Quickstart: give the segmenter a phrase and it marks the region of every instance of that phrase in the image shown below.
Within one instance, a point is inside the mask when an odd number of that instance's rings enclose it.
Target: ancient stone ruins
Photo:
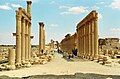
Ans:
[[[16,47],[12,48],[9,49],[8,60],[8,65],[4,65],[0,68],[4,70],[9,69],[7,70],[12,69],[14,69],[24,67],[30,67],[32,63],[33,64],[44,64],[48,62],[52,59],[52,55],[47,53],[44,56],[45,48],[45,33],[44,24],[43,22],[39,22],[39,47],[38,45],[39,49],[38,51],[36,48],[37,52],[33,51],[35,52],[32,51],[31,46],[31,38],[32,40],[33,36],[31,36],[31,9],[32,2],[31,1],[27,1],[27,10],[23,9],[24,8],[19,7],[17,11],[16,9],[16,33],[13,33],[13,36],[16,36]]]
[[[73,57],[73,53],[77,48],[77,56],[83,59],[94,60],[100,63],[101,64],[112,65],[113,62],[114,64],[117,63],[115,62],[120,63],[120,61],[113,60],[119,58],[120,58],[120,52],[119,54],[120,50],[119,52],[120,47],[119,38],[113,38],[97,39],[99,38],[98,35],[98,12],[95,10],[94,10],[90,12],[82,21],[78,23],[76,29],[76,33],[72,35],[71,34],[67,34],[64,39],[62,39],[61,43],[60,41],[60,46],[62,53],[63,51],[64,57],[68,56],[70,58],[69,56]]]
[[[91,13],[89,14],[79,23],[78,24],[76,30],[77,28],[77,31],[74,35],[70,36],[70,34],[68,34],[64,37],[66,38],[62,40],[61,43],[61,47],[62,51],[65,51],[70,53],[72,50],[72,49],[77,48],[79,53],[78,52],[78,56],[80,56],[82,58],[90,59],[92,60],[96,58],[97,58],[98,54],[98,24],[97,26],[98,18],[98,13],[95,11],[91,11],[93,12],[89,12]]]
[[[105,64],[111,64],[112,62],[116,62],[116,61],[112,60],[111,62],[111,59],[120,58],[120,47],[119,38],[111,38],[99,39],[98,34],[98,12],[95,10],[91,11],[83,20],[78,23],[76,27],[76,31],[73,35],[69,34],[66,35],[65,38],[63,38],[61,42],[55,41],[52,38],[49,44],[46,44],[45,41],[45,26],[44,22],[39,22],[39,44],[40,45],[36,46],[31,45],[31,38],[32,40],[34,36],[31,35],[31,29],[32,25],[31,20],[32,19],[31,12],[32,1],[27,1],[27,9],[24,9],[20,7],[16,11],[16,33],[12,33],[14,34],[12,35],[16,37],[16,45],[12,46],[13,47],[9,49],[8,56],[8,63],[6,64],[0,65],[0,69],[4,70],[8,69],[8,70],[21,68],[24,67],[29,67],[34,64],[45,64],[53,59],[54,55],[53,57],[54,50],[55,51],[59,53],[60,51],[63,55],[64,58],[64,56],[70,58],[78,57],[80,59],[94,60],[100,63]],[[117,61],[118,64],[120,61]],[[52,53],[52,54],[50,53],[51,51]],[[73,55],[74,53],[74,57]],[[58,50],[55,50],[56,49]]]
[[[16,60],[15,64],[16,62],[16,65],[20,66],[22,64],[28,63],[29,64],[31,56],[31,6],[32,2],[31,1],[27,1],[27,11],[24,11],[26,10],[20,7],[17,11],[16,9],[16,35],[15,33],[16,37],[16,59],[14,60]]]

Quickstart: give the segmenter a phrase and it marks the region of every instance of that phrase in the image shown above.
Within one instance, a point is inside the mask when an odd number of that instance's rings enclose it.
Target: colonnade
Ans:
[[[78,46],[77,44],[78,48],[79,56],[83,58],[92,59],[92,60],[97,58],[98,54],[98,13],[95,11],[93,11],[85,17],[77,26],[77,36],[78,44],[77,42]]]

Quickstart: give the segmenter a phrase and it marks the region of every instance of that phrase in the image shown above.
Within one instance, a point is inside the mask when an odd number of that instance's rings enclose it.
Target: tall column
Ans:
[[[85,46],[86,48],[85,42],[86,38],[85,40],[85,27],[83,27],[83,45],[84,49],[83,47],[84,56],[84,58],[86,53]]]
[[[90,59],[91,53],[91,37],[90,32],[91,34],[91,28],[90,23],[89,21],[88,28],[88,47],[89,57]]]
[[[44,43],[43,38],[44,40],[43,31],[44,26],[43,22],[39,22],[39,53],[41,53],[41,52],[44,48],[43,44],[44,46]]]
[[[30,61],[31,57],[31,24],[29,22],[28,31],[28,58]]]
[[[15,69],[15,49],[9,49],[8,58],[8,64],[10,65],[10,69]]]
[[[27,12],[31,14],[31,7],[32,1],[27,1]]]
[[[25,59],[28,63],[28,24],[29,24],[26,20],[26,24],[25,31],[26,32],[25,39]]]
[[[82,46],[81,44],[82,48],[82,57],[84,57],[84,31],[83,27],[81,28],[82,32],[82,38],[81,36],[82,42]]]
[[[86,45],[87,55],[87,59],[89,59],[89,35],[88,37],[89,31],[88,32],[89,27],[89,23],[87,21],[86,32]]]
[[[25,62],[25,18],[22,18],[22,28],[21,26],[22,31],[21,36],[22,36],[21,39],[21,55],[23,65]]]
[[[91,48],[92,52],[91,50],[92,54],[92,61],[94,58],[94,21],[92,21],[91,24],[92,24],[91,29],[91,44],[92,42],[91,46],[92,44]]]
[[[16,10],[16,65],[20,65],[21,63],[21,14],[20,16]]]
[[[45,50],[45,30],[43,30],[43,43],[44,41],[43,46],[43,50]]]
[[[97,20],[98,18],[95,19],[94,22],[94,46],[95,46],[94,51],[95,55],[94,53],[95,59],[97,59],[98,53],[98,21]],[[98,14],[96,12],[96,17],[99,17],[98,16]]]

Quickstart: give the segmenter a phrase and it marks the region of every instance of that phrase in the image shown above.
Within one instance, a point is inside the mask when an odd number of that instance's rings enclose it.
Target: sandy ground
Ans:
[[[49,74],[60,75],[69,75],[73,74],[72,75],[76,73],[93,73],[107,75],[120,75],[120,68],[116,68],[104,66],[97,63],[93,61],[86,61],[82,62],[84,61],[69,62],[64,59],[63,59],[61,54],[56,53],[55,56],[55,58],[50,62],[44,65],[33,65],[32,67],[28,68],[23,68],[18,70],[6,71],[0,71],[0,76],[2,75],[6,75],[12,77],[23,77],[33,75],[45,75]]]

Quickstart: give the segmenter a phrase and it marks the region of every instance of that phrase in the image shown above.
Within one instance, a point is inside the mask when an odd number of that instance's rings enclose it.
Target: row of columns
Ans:
[[[78,35],[77,33],[78,37],[78,48],[79,56],[81,56],[83,58],[92,59],[92,60],[97,58],[98,54],[98,29],[97,18],[93,18],[95,19],[92,19],[86,22],[81,26],[78,28],[77,27],[77,31]]]
[[[23,17],[19,15],[16,15],[16,64],[19,64],[24,63],[29,61],[31,56],[31,41],[30,43],[31,39],[30,37],[32,36],[30,36],[31,34],[30,35],[31,31],[31,23],[29,22]]]
[[[16,11],[16,33],[13,33],[14,36],[16,36],[16,44],[15,59],[15,64],[16,66],[20,66],[25,64],[29,64],[31,57],[31,35],[30,37],[31,33],[31,15],[30,10],[31,12],[31,6],[32,2],[31,1],[27,1],[27,12],[23,9],[21,7],[17,10]],[[10,56],[9,59],[10,57],[9,61],[10,61],[12,60],[13,62],[12,58],[14,58],[14,54],[10,55],[8,56]],[[11,51],[8,52],[11,54]]]

